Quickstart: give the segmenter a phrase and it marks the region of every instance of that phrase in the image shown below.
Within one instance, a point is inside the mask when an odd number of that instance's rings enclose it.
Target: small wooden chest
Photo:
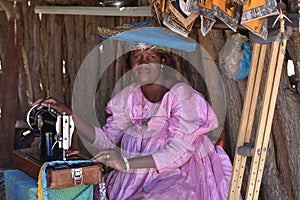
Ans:
[[[101,165],[83,165],[71,166],[61,165],[57,167],[59,168],[49,167],[48,167],[46,171],[47,175],[48,185],[49,188],[54,189],[65,188],[78,185],[88,185],[97,184],[102,182],[102,169]]]
[[[85,163],[83,164],[73,164],[71,165],[63,164],[52,166],[47,167],[46,171],[47,177],[48,187],[54,189],[64,188],[73,186],[78,185],[88,185],[100,183],[102,182],[102,172],[103,170],[101,165],[94,164],[90,163]],[[14,162],[14,168],[18,169],[24,172],[36,180],[38,180],[39,171],[43,163],[39,160],[39,149],[28,148],[26,149],[20,149],[14,150],[13,154]]]

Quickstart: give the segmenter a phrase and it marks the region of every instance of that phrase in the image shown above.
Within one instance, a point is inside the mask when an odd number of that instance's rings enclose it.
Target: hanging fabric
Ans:
[[[223,22],[230,28],[234,31],[236,32],[239,23],[241,12],[242,5],[237,3],[235,0],[231,0],[221,1],[213,0],[212,3],[212,13],[215,17],[219,19]]]
[[[216,20],[213,14],[212,13],[212,0],[201,1],[197,0],[187,0],[187,10],[193,13],[199,14],[200,16],[200,27],[202,35],[205,36],[212,28],[216,21]]]
[[[163,23],[164,14],[165,10],[165,0],[153,0],[152,3],[151,12],[154,19],[161,27]]]
[[[173,0],[171,1],[166,1],[165,5],[166,5],[163,24],[170,29],[175,32],[185,37],[188,37],[188,35],[192,30],[195,21],[198,16],[198,14],[189,12],[186,8],[187,8],[186,4],[186,0]]]
[[[243,10],[241,20],[241,25],[250,30],[251,32],[264,39],[267,39],[268,33],[268,22],[267,17],[273,15],[278,14],[277,7],[276,9],[277,4],[276,0],[246,0],[248,1],[244,1],[243,8]]]
[[[187,10],[187,0],[174,0],[170,1],[160,0],[153,0],[152,3],[152,15],[155,21],[157,21],[158,25],[161,26],[165,26],[167,27],[174,32],[181,35],[187,38],[189,34],[192,30],[194,23],[196,19],[199,15],[197,13],[193,13]]]
[[[192,13],[186,10],[186,0],[177,0],[173,1],[169,1],[168,8],[169,8],[171,13],[175,16],[178,21],[183,27],[189,31],[191,31],[191,25],[193,25],[195,20],[198,16],[198,14]]]
[[[217,19],[221,20],[224,23],[232,30],[236,32],[239,24],[240,24],[256,35],[264,39],[266,39],[268,35],[268,17],[274,15],[278,14],[276,0],[227,0],[223,1],[217,0],[152,0],[152,13],[154,18],[160,26],[165,26],[171,30],[185,37],[188,37],[198,16],[200,17],[201,33],[205,36],[211,30]]]

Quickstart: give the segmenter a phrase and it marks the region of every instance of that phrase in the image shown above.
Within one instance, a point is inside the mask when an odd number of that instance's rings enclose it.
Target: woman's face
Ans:
[[[162,59],[160,54],[154,51],[148,50],[136,50],[131,53],[130,59],[131,65],[131,66],[135,80],[141,84],[149,84],[157,82],[161,82],[163,78],[163,74],[161,70],[161,65],[164,61],[164,59]]]

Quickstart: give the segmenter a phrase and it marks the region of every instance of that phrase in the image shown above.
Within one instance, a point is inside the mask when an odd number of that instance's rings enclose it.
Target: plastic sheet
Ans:
[[[229,37],[228,38],[224,46],[221,50],[219,56],[219,63],[221,71],[230,78],[232,78],[236,80],[240,80],[246,78],[248,75],[250,66],[251,58],[251,48],[249,43],[247,37],[240,34],[236,34]]]

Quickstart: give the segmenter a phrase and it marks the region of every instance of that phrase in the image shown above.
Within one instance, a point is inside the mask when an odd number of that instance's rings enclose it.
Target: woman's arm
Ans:
[[[75,113],[73,111],[73,114],[72,114],[75,125],[78,131],[89,143],[93,143],[95,139],[95,128],[86,122]]]
[[[207,132],[217,127],[217,119],[212,109],[204,97],[187,85],[183,83],[180,83],[173,87],[171,91],[168,112],[172,113],[168,120],[169,124],[168,130],[173,136],[166,144],[163,148],[158,151],[153,153],[152,156],[155,163],[156,169],[160,172],[172,170],[178,168],[188,161],[195,152],[205,155],[214,147],[206,136]]]
[[[119,123],[113,118],[115,117],[109,117],[104,127],[96,127],[92,125],[87,122],[76,113],[74,112],[68,107],[54,98],[51,97],[44,100],[42,100],[41,105],[45,107],[49,107],[49,106],[54,109],[60,114],[65,113],[68,115],[72,115],[76,128],[80,135],[84,137],[87,141],[95,147],[99,149],[113,148],[118,142],[122,136],[122,133],[120,132]]]
[[[70,115],[73,117],[75,125],[77,129],[85,139],[91,143],[93,143],[95,139],[95,132],[94,127],[89,124],[86,122],[70,109],[69,107],[52,97],[44,99],[40,99],[33,103],[33,105],[40,103],[41,105],[42,106],[47,108],[50,107],[55,110],[60,114],[67,113],[65,114]]]
[[[121,157],[120,149],[118,148],[115,148],[111,149],[107,149],[102,151],[94,157],[94,159],[100,162],[105,164],[105,165],[120,171],[126,171],[128,166],[130,170],[131,169],[155,168],[155,164],[153,159],[151,155],[138,157],[131,158],[129,159]],[[126,165],[126,160],[128,163],[127,167]]]

